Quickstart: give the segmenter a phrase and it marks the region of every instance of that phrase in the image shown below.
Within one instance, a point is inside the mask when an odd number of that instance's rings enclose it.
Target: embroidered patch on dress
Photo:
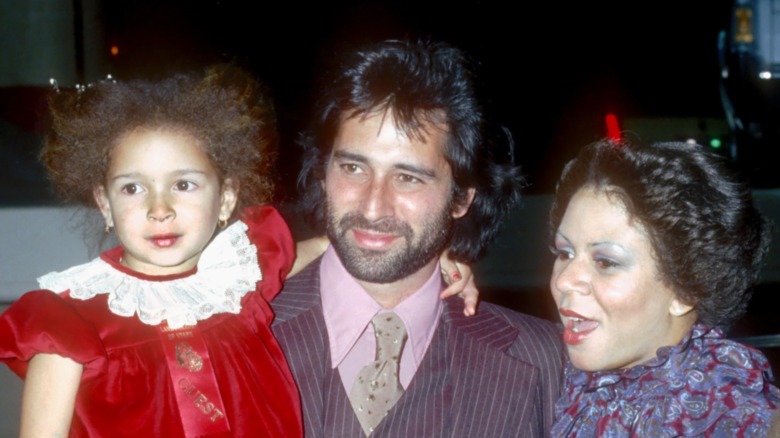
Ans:
[[[194,351],[190,345],[186,342],[176,343],[176,357],[180,367],[186,368],[189,372],[199,372],[203,366],[203,361],[200,355]]]

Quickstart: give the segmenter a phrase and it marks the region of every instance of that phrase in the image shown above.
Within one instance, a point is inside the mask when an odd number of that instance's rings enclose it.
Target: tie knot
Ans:
[[[377,360],[390,360],[397,361],[400,354],[407,339],[407,334],[405,326],[403,322],[398,315],[393,312],[377,314],[372,320],[372,324],[374,329],[377,347]]]

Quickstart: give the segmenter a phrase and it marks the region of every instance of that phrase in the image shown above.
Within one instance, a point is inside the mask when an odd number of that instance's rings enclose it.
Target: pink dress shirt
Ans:
[[[338,368],[345,390],[349,395],[353,383],[360,369],[375,359],[375,340],[373,327],[370,323],[372,318],[378,313],[388,311],[378,304],[346,270],[332,247],[328,247],[322,258],[320,269],[321,297],[333,368]],[[437,295],[444,289],[438,264],[431,276],[420,288],[391,310],[401,318],[407,329],[408,339],[401,356],[399,378],[404,390],[408,387],[430,343],[440,318],[443,306]]]

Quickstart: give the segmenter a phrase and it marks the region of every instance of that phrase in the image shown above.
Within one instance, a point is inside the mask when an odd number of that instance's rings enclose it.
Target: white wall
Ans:
[[[11,302],[27,291],[37,289],[36,278],[51,271],[59,271],[78,264],[83,263],[98,255],[97,249],[90,250],[91,243],[86,243],[83,237],[86,228],[81,226],[85,220],[84,210],[75,208],[35,207],[31,208],[0,208],[0,302]]]

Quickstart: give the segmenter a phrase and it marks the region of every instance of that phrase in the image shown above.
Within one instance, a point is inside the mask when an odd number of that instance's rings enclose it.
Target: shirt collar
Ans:
[[[367,293],[354,277],[349,274],[333,248],[329,246],[322,258],[320,268],[321,297],[326,328],[329,342],[333,368],[337,367],[349,352],[375,315],[385,310]],[[433,273],[420,288],[392,309],[404,322],[408,335],[407,345],[412,348],[404,350],[412,352],[415,363],[419,364],[423,357],[441,314],[443,306],[438,296],[443,287],[438,262]]]

